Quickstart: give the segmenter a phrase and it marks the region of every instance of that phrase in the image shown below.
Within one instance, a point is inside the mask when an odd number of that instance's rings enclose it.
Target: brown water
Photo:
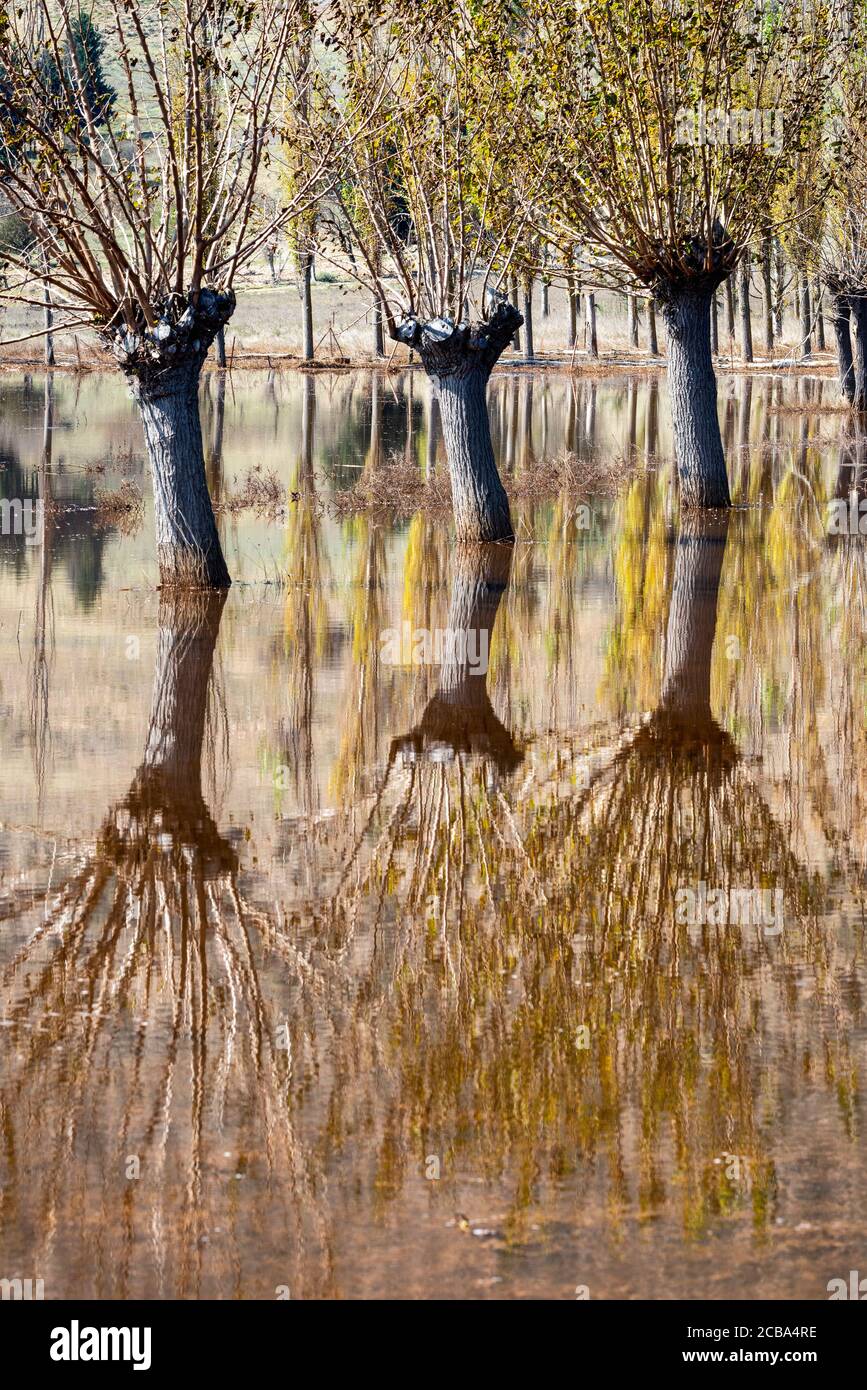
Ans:
[[[721,380],[721,414],[738,505],[727,527],[677,526],[664,382],[496,375],[491,408],[503,471],[519,480],[567,447],[586,460],[631,459],[621,485],[579,507],[571,494],[518,504],[519,545],[475,555],[457,551],[440,516],[390,521],[337,513],[333,497],[395,453],[424,471],[443,466],[434,410],[421,377],[328,376],[233,376],[221,401],[216,377],[203,386],[204,427],[214,494],[239,492],[250,469],[277,473],[286,502],[278,516],[223,510],[220,523],[235,584],[226,601],[172,603],[156,593],[150,510],[131,537],[98,521],[93,499],[126,478],[146,488],[140,432],[121,384],[101,377],[0,378],[0,497],[54,497],[37,537],[0,536],[0,699],[4,716],[0,867],[0,1277],[42,1278],[49,1297],[576,1297],[827,1297],[827,1281],[867,1267],[864,1164],[865,970],[865,539],[829,540],[825,510],[857,456],[827,380]],[[677,893],[700,885],[765,891],[781,912],[744,921],[682,922]],[[387,637],[465,627],[490,663],[416,664]]]

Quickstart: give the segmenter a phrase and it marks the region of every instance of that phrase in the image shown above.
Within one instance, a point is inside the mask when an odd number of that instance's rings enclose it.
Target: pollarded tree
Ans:
[[[585,0],[526,0],[539,98],[549,121],[542,139],[555,151],[549,190],[553,218],[592,245],[598,257],[597,273],[622,288],[636,283],[650,290],[668,328],[668,365],[675,444],[683,503],[696,507],[728,506],[730,494],[716,407],[716,387],[711,354],[711,305],[715,289],[727,280],[767,214],[787,165],[819,112],[832,75],[845,50],[836,12],[843,0],[804,6],[791,0],[713,0],[701,6],[686,0]],[[538,139],[535,111],[526,139]]]
[[[380,302],[389,336],[417,351],[438,392],[458,538],[469,541],[507,540],[513,536],[508,502],[494,460],[485,390],[492,370],[523,320],[501,289],[526,224],[529,204],[516,201],[512,215],[504,220],[495,180],[502,177],[513,132],[497,122],[505,90],[511,107],[517,104],[523,79],[511,40],[515,30],[515,7],[503,0],[480,7],[467,0],[395,0],[375,19],[365,7],[335,5],[334,43],[341,56],[330,91],[330,119],[348,131],[344,109],[361,110],[358,89],[378,89],[389,116],[353,135],[340,186],[334,188],[360,254],[356,274]],[[400,220],[395,219],[395,188],[400,190]]]
[[[99,45],[83,40],[78,5],[56,0],[33,0],[23,8],[5,8],[0,19],[0,68],[4,98],[0,113],[0,179],[4,196],[40,240],[59,324],[92,324],[128,382],[140,409],[153,476],[160,578],[164,585],[224,587],[230,583],[206,482],[198,404],[198,380],[209,347],[234,311],[234,278],[283,220],[311,200],[330,153],[325,145],[291,206],[278,207],[271,226],[254,217],[257,174],[281,132],[276,100],[293,75],[292,58],[300,29],[310,22],[303,0],[141,0],[106,0],[100,23],[120,75],[114,112],[107,113]],[[7,250],[7,296],[34,305],[32,260]],[[44,117],[59,110],[61,121]]]

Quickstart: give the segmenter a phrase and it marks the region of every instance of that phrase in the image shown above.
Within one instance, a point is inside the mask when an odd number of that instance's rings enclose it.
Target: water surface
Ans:
[[[0,536],[3,762],[0,851],[0,1275],[44,1278],[46,1297],[567,1297],[827,1297],[827,1282],[863,1265],[867,1212],[863,1150],[865,1042],[865,541],[827,536],[827,501],[858,482],[859,452],[825,378],[722,378],[719,407],[737,505],[727,525],[678,523],[664,382],[649,378],[573,379],[502,371],[491,382],[495,443],[505,476],[523,485],[517,547],[461,552],[441,515],[373,516],[345,509],[357,479],[397,461],[426,475],[444,467],[435,405],[418,373],[207,377],[202,406],[211,490],[226,505],[257,477],[278,479],[278,505],[222,508],[219,523],[235,584],[226,599],[173,601],[157,592],[150,505],[132,535],[96,507],[125,481],[148,492],[139,425],[115,377],[0,377],[0,496],[51,499],[36,542]],[[677,892],[699,885],[782,894],[782,923],[678,921]],[[487,642],[488,671],[389,659],[385,635],[468,628]],[[568,450],[619,478],[590,496],[531,496],[534,470]]]

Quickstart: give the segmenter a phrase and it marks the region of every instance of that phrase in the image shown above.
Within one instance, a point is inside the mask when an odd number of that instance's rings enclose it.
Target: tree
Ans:
[[[526,0],[536,37],[532,49],[540,105],[548,116],[540,139],[555,151],[550,186],[552,216],[594,247],[602,274],[618,288],[649,288],[667,323],[668,371],[682,502],[695,507],[728,506],[730,495],[718,420],[710,341],[711,302],[716,288],[731,276],[805,131],[821,107],[831,70],[844,51],[834,24],[836,0],[807,9],[792,5],[763,6],[751,0],[715,0],[704,6],[647,0],[640,4],[585,0],[576,7],[558,0]],[[529,109],[526,139],[539,139],[537,112]]]
[[[377,23],[342,8],[336,39],[342,60],[339,78],[331,86],[330,110],[347,130],[344,108],[362,109],[363,93],[371,87],[384,93],[382,120],[351,141],[344,176],[361,216],[345,196],[341,202],[361,258],[356,274],[380,303],[389,336],[418,352],[425,370],[436,383],[451,480],[456,529],[460,540],[493,541],[513,538],[508,502],[494,460],[486,398],[489,375],[523,319],[502,291],[513,268],[514,251],[527,226],[529,203],[516,200],[513,214],[502,223],[502,186],[512,131],[496,120],[505,100],[513,110],[523,81],[510,39],[514,31],[514,7],[504,2],[478,7],[466,0],[447,5],[438,0],[396,0]],[[399,226],[394,218],[395,187],[406,205]]]
[[[126,129],[105,120],[109,101],[99,67],[102,49],[75,5],[38,0],[28,7],[5,12],[0,30],[0,67],[5,94],[0,114],[1,186],[10,204],[38,236],[61,327],[83,322],[95,326],[102,344],[126,377],[140,410],[153,477],[159,569],[162,585],[224,587],[230,584],[206,483],[197,394],[200,374],[209,346],[235,310],[235,275],[267,242],[272,229],[253,219],[257,175],[280,136],[274,104],[285,83],[293,80],[292,51],[307,10],[299,1],[260,0],[247,6],[231,0],[149,0],[137,5],[108,0],[106,32],[120,71]],[[276,225],[312,199],[330,151],[324,147],[305,185],[274,218]],[[33,304],[30,267],[23,257],[7,252],[6,259],[18,273],[9,296]],[[46,109],[55,109],[54,84],[60,83],[62,128],[43,118]]]

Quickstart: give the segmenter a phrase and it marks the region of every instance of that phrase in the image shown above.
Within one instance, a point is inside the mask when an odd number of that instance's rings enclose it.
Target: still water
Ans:
[[[464,553],[441,514],[358,513],[345,503],[358,478],[399,463],[430,476],[444,467],[435,405],[420,375],[239,375],[202,385],[208,469],[234,585],[227,598],[173,601],[157,592],[149,505],[136,528],[96,505],[125,481],[148,492],[139,425],[114,377],[0,377],[0,498],[50,498],[35,536],[0,536],[0,699],[4,742],[0,802],[0,1276],[44,1279],[46,1298],[577,1297],[827,1297],[827,1281],[867,1267],[865,934],[867,538],[828,537],[827,502],[853,483],[862,460],[827,379],[721,379],[720,410],[737,507],[727,525],[678,524],[664,382],[497,373],[490,388],[497,457],[517,489],[518,545]],[[532,479],[567,449],[602,483],[589,495],[533,493]],[[417,633],[469,632],[469,650],[418,664]],[[251,480],[277,477],[277,504],[240,506]]]

